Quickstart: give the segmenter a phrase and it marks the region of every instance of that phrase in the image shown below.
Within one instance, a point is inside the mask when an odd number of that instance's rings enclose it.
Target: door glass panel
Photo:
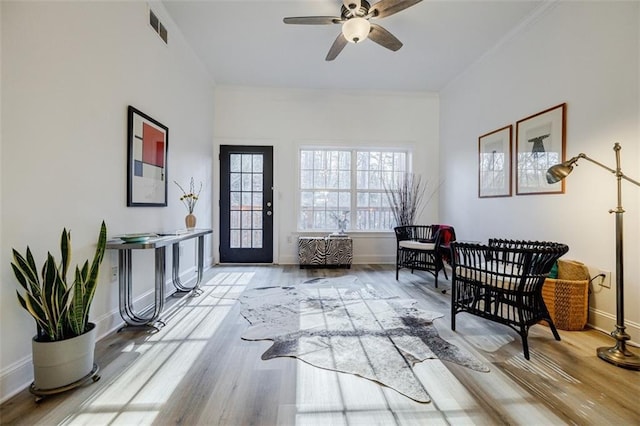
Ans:
[[[263,172],[263,154],[231,154],[230,193],[230,204],[229,211],[230,217],[231,239],[230,244],[231,248],[262,248],[263,244],[263,183],[264,179]]]
[[[252,196],[251,192],[242,192],[242,210],[245,211],[251,211],[252,209]]]
[[[239,248],[240,246],[240,231],[238,230],[233,230],[233,228],[230,232],[230,247],[233,248]]]
[[[240,210],[241,206],[240,199],[241,193],[239,192],[231,192],[230,195],[230,208],[232,212],[236,210]]]
[[[252,157],[254,157],[250,154],[242,154],[242,171],[246,173],[247,172],[251,172],[252,170]]]
[[[241,190],[241,176],[243,176],[239,173],[231,173],[230,176],[230,190],[233,191],[237,191]]]
[[[253,214],[253,221],[252,225],[253,229],[262,229],[262,212],[256,211],[254,211]]]
[[[263,182],[262,178],[263,178],[262,174],[253,174],[253,188],[252,186],[253,191],[260,191],[261,193],[263,186]]]
[[[230,214],[230,227],[234,229],[239,229],[241,221],[240,220],[240,211],[231,211]]]
[[[241,170],[241,155],[237,154],[230,154],[230,171],[233,172],[240,172]]]
[[[253,233],[253,248],[262,248],[262,231],[260,230],[254,230]]]
[[[242,173],[242,191],[250,191],[252,187],[252,177],[251,173]]]
[[[249,230],[242,230],[241,233],[242,238],[241,245],[242,248],[251,248],[251,231]]]
[[[243,211],[242,214],[242,229],[251,229],[251,211]]]
[[[261,155],[253,155],[253,167],[252,171],[255,173],[262,173],[263,171],[263,156]]]
[[[261,192],[254,192],[253,195],[253,209],[256,210],[262,210],[263,198],[263,196]]]

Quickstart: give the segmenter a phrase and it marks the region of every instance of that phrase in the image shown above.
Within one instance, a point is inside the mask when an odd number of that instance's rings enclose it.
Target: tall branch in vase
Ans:
[[[389,204],[397,226],[414,225],[417,217],[435,194],[435,189],[425,201],[425,196],[427,184],[422,182],[421,176],[411,173],[404,173],[395,180],[389,183],[383,181],[383,185],[388,199]]]
[[[173,182],[179,187],[183,194],[180,198],[180,201],[184,204],[187,209],[189,214],[193,214],[194,210],[203,186],[202,182],[200,182],[199,190],[196,193],[195,188],[194,178],[191,176],[189,190],[188,192],[176,181]]]

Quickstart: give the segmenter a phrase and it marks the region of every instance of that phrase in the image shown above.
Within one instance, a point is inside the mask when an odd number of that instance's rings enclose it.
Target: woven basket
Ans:
[[[558,329],[571,331],[582,330],[585,326],[587,322],[588,308],[588,288],[589,280],[574,280],[546,279],[542,289],[542,295],[553,322]]]
[[[569,260],[558,260],[558,279],[569,280],[589,280],[590,276],[588,268],[582,263],[577,261]]]
[[[572,331],[581,330],[586,326],[588,315],[588,302],[589,272],[587,267],[580,262],[567,260],[558,260],[558,279],[546,279],[542,289],[542,296],[555,326],[559,329]]]

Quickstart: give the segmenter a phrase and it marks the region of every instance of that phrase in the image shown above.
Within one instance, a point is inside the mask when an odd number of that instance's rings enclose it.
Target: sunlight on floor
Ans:
[[[146,425],[158,420],[157,416],[164,403],[169,400],[222,322],[234,304],[237,297],[251,280],[255,273],[219,273],[201,287],[203,293],[198,297],[191,297],[183,304],[163,317],[168,318],[166,326],[155,333],[148,334],[143,341],[126,345],[120,356],[106,367],[102,374],[104,380],[110,378],[109,384],[101,383],[101,390],[79,407],[74,414],[66,419],[62,424],[67,425],[96,424],[127,424]]]
[[[437,410],[435,404],[420,404],[391,389],[369,380],[349,374],[326,370],[297,361],[296,412],[295,425],[348,425],[352,424],[373,425],[429,424],[447,424],[446,420]],[[349,324],[336,324],[337,318],[328,316],[319,306],[316,310],[303,309],[306,314],[300,316],[300,328],[326,329],[331,330],[349,328]],[[355,344],[353,349],[358,349],[364,351],[362,358],[364,363],[368,360],[366,345],[359,337],[360,345]],[[347,301],[344,306],[348,309],[363,309],[361,301]],[[336,289],[332,288],[320,292],[318,296],[335,296]],[[329,337],[329,339],[340,339],[340,337]],[[375,368],[369,361],[371,368]],[[325,346],[320,350],[326,350]],[[313,350],[312,346],[307,349]]]
[[[413,371],[433,400],[429,403],[419,403],[383,385],[354,375],[327,370],[296,360],[296,375],[295,406],[289,405],[292,411],[283,411],[286,425],[293,420],[296,425],[403,425],[488,424],[492,419],[486,409],[479,406],[485,394],[507,408],[512,418],[501,418],[505,423],[524,418],[531,424],[555,424],[562,421],[539,401],[533,402],[527,393],[505,373],[493,368],[490,374],[464,370],[463,376],[483,375],[482,380],[470,380],[476,387],[470,388],[464,385],[448,364],[436,359],[415,364]],[[114,425],[148,425],[162,422],[160,415],[165,406],[184,391],[186,377],[193,377],[194,364],[199,362],[214,336],[242,293],[249,285],[260,286],[254,273],[220,272],[202,286],[203,293],[198,297],[185,297],[163,316],[167,321],[166,326],[155,333],[133,335],[130,342],[125,341],[117,357],[108,363],[101,372],[102,380],[87,390],[86,400],[74,408],[74,413],[58,424],[69,425],[109,424]],[[312,324],[327,328],[331,322],[320,309],[300,318],[300,324]],[[503,343],[504,339],[469,342],[465,343],[452,339],[470,350],[479,343],[489,347]],[[513,368],[523,368],[522,363],[512,360]],[[545,366],[545,370],[556,370],[552,366]],[[368,350],[363,342],[360,349]]]
[[[510,408],[514,415],[513,419],[504,419],[506,423],[520,419],[525,419],[532,424],[555,424],[560,420],[541,403],[532,403],[518,386],[509,381],[496,368],[489,372],[465,370],[463,376],[484,375],[477,389],[470,389],[456,376],[447,363],[437,359],[428,359],[414,365],[411,371],[431,397],[431,403],[419,403],[379,383],[350,374],[336,372],[314,367],[304,362],[297,362],[296,413],[296,425],[346,425],[355,424],[380,425],[463,424],[485,424],[494,421],[479,404],[479,395],[484,394]],[[357,322],[371,314],[378,320],[378,324],[363,324],[375,332],[381,324],[394,328],[384,314],[386,307],[381,301],[344,299],[345,316],[328,315],[321,303],[308,306],[301,304],[300,329],[323,330],[350,330],[354,327],[361,329],[364,325]],[[368,370],[380,372],[382,367],[375,362],[380,352],[380,341],[374,346],[369,344],[367,335],[357,337],[357,341],[342,342],[343,336],[332,336],[327,337],[332,343],[314,340],[308,343],[302,339],[298,342],[309,352],[321,352],[329,350],[333,366],[340,364],[339,348],[348,346],[350,351],[362,352],[361,361],[369,366]],[[315,300],[331,299],[336,289],[320,289]],[[491,347],[505,343],[509,339],[501,338],[495,341],[478,339],[474,342]]]

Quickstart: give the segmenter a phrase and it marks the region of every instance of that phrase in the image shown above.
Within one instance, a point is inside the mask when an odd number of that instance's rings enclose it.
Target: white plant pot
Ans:
[[[51,390],[64,387],[74,383],[89,375],[92,371],[94,364],[94,353],[97,330],[94,323],[89,323],[89,331],[77,337],[55,342],[39,342],[34,339],[32,341],[32,349],[34,372],[34,388],[40,390]]]

